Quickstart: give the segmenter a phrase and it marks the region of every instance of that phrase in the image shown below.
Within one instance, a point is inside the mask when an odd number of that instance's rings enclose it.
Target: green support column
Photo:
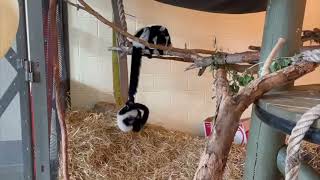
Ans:
[[[114,51],[112,53],[113,75],[113,86],[115,101],[118,107],[121,107],[127,101],[128,97],[128,73],[127,58],[127,54],[122,53]],[[112,0],[111,3],[112,3],[113,13],[113,19],[114,23],[126,31],[127,31],[127,25],[121,23],[121,19],[119,13],[119,5],[117,0]],[[120,39],[124,39],[124,37],[118,33],[113,30],[113,46],[120,46],[122,42],[121,43]]]
[[[300,180],[319,180],[320,178],[320,176],[316,170],[311,167],[306,163],[305,162],[301,162],[298,178]],[[285,173],[285,160],[287,155],[286,152],[286,147],[284,147],[278,152],[277,159],[277,165],[280,172],[284,175]]]
[[[286,43],[283,49],[279,52],[279,56],[289,56],[295,54],[299,49],[302,44],[300,39],[304,15],[306,0],[269,0],[265,22],[262,50],[261,51],[261,61],[265,61],[265,60],[279,38],[282,37],[286,39]],[[244,179],[249,180],[276,180],[281,178],[281,174],[278,170],[277,165],[277,155],[280,148],[283,147],[285,139],[285,135],[263,123],[253,112],[252,116],[249,141],[247,147],[247,154]]]
[[[121,74],[120,69],[119,56],[117,52],[113,51],[112,54],[112,60],[113,78],[113,88],[115,101],[117,106],[119,107],[123,106],[127,98],[124,98],[122,94],[121,87]],[[113,41],[113,46],[117,46],[117,39],[116,34],[113,30],[113,37],[112,35]]]

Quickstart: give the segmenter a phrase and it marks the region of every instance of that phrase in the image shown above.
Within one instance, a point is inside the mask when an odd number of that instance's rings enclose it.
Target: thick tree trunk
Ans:
[[[314,63],[301,61],[282,70],[262,77],[252,82],[246,87],[240,91],[237,95],[231,95],[225,69],[217,69],[215,84],[216,84],[217,112],[216,120],[214,125],[212,134],[207,143],[204,152],[201,157],[194,179],[199,180],[221,180],[223,176],[224,170],[229,152],[242,114],[248,106],[274,87],[277,86],[281,86],[298,78],[314,70],[318,66]]]
[[[199,167],[198,167],[196,175],[194,179],[209,180],[218,180],[222,179],[229,152],[234,138],[234,134],[236,133],[238,127],[238,123],[237,123],[240,119],[242,112],[237,112],[233,110],[236,109],[236,105],[230,96],[225,98],[220,105],[220,106],[214,129],[208,143],[207,144],[200,160]]]
[[[202,156],[194,179],[209,180],[213,179],[218,180],[222,179],[229,152],[233,141],[234,134],[236,133],[238,126],[238,122],[242,113],[243,112],[236,111],[237,107],[236,103],[233,99],[230,91],[226,73],[226,69],[218,69],[216,73],[216,78],[215,83],[217,91],[216,93],[217,103],[217,110],[216,117],[212,134],[207,144],[206,145],[205,150]]]

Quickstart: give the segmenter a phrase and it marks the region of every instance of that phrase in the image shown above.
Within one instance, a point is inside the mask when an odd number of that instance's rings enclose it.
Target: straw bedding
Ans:
[[[147,125],[143,131],[139,133],[123,133],[116,128],[115,119],[115,107],[109,103],[102,106],[97,105],[95,109],[85,110],[70,111],[67,116],[68,139],[69,147],[68,151],[70,160],[69,167],[71,179],[76,180],[131,180],[154,179],[192,179],[197,166],[200,155],[203,149],[205,140],[200,137],[196,137],[180,132],[168,130],[158,126],[152,125]],[[240,179],[243,175],[243,171],[245,152],[245,148],[241,146],[233,146],[231,151],[226,169],[225,179]],[[320,162],[310,158],[314,167],[320,168]],[[308,146],[309,150],[316,151]],[[317,148],[316,156],[318,157],[317,152],[320,150]]]

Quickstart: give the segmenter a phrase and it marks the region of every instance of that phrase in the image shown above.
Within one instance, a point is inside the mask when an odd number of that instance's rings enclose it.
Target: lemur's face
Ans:
[[[163,28],[159,29],[159,34],[157,40],[157,44],[161,45],[170,46],[171,46],[171,41],[170,36],[167,29],[166,28]]]

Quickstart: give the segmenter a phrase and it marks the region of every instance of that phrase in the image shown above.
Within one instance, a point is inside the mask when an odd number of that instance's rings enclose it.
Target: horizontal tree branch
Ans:
[[[229,54],[229,59],[227,59],[228,64],[227,65],[228,68],[234,70],[238,72],[243,72],[247,71],[249,73],[253,74],[257,73],[258,69],[258,66],[251,68],[253,66],[252,64],[248,64],[247,62],[254,63],[257,53],[252,53],[252,62],[247,58],[245,58],[250,56],[250,52],[248,52],[248,55],[244,56],[246,53],[236,53],[234,54],[235,55]],[[194,59],[184,56],[185,57],[171,56],[167,56],[153,55],[152,58],[160,59],[165,60],[172,60],[180,62],[194,63]],[[129,55],[131,55],[132,51],[132,47],[110,47],[109,50],[115,51],[119,51],[127,53]],[[143,56],[147,56],[149,52],[145,50],[143,52]],[[208,62],[206,63],[211,63],[212,65],[212,60],[208,58]],[[241,56],[243,58],[237,58]],[[244,60],[241,63],[240,60]],[[204,66],[205,69],[208,66]],[[223,65],[222,61],[218,61],[221,62]],[[237,63],[235,62],[240,61]],[[178,55],[178,53],[175,54]],[[231,64],[234,63],[236,64]],[[250,68],[249,70],[247,69]]]
[[[320,49],[320,45],[314,45],[312,46],[303,46],[300,50],[300,52],[303,52],[312,50],[316,49]]]
[[[172,47],[163,46],[152,44],[138,38],[124,30],[105,18],[100,13],[96,11],[88,4],[83,0],[78,0],[78,2],[83,6],[77,5],[79,4],[72,3],[67,0],[66,0],[70,5],[82,10],[83,10],[95,17],[101,22],[108,26],[112,28],[119,33],[128,38],[136,42],[138,42],[148,47],[161,50],[168,51],[184,53],[197,54],[195,53],[206,54],[213,54],[216,52],[211,50],[197,49],[184,49]]]
[[[216,56],[203,56],[195,54],[187,54],[178,52],[174,52],[168,51],[169,52],[165,52],[165,56],[170,56],[164,59],[170,59],[170,57],[176,57],[177,60],[180,61],[195,63],[197,67],[192,68],[191,66],[190,69],[193,69],[199,67],[206,67],[210,65],[214,62],[221,65],[225,64],[229,64],[246,63],[254,64],[259,60],[260,56],[259,52],[248,51],[239,53],[230,53],[232,54],[224,53],[216,53]],[[130,47],[110,47],[109,50],[116,51],[121,51],[126,53],[129,55],[133,54],[132,53],[132,48]],[[148,54],[148,51],[143,51],[144,55]],[[157,58],[161,56],[155,56]]]
[[[81,5],[73,3],[67,0],[66,1],[72,6],[85,11],[97,18],[98,20],[114,29],[114,30],[127,37],[148,47],[158,49],[164,50],[166,55],[172,57],[163,57],[157,56],[155,57],[161,59],[170,60],[168,59],[186,62],[193,62],[194,64],[185,69],[187,70],[209,66],[215,61],[216,64],[226,64],[247,63],[255,63],[259,58],[259,53],[255,52],[249,52],[251,51],[246,52],[230,54],[224,52],[220,52],[208,50],[198,49],[185,49],[170,47],[168,47],[151,44],[138,38],[123,30],[117,26],[113,23],[109,21],[96,11],[89,5],[83,0],[78,0]],[[130,47],[126,48],[121,47],[120,49],[111,49],[114,50],[118,50],[123,51],[129,54],[131,54],[132,49]],[[198,54],[209,54],[214,56],[203,56]],[[219,58],[216,58],[218,54]]]
[[[265,93],[269,91],[273,88],[277,86],[282,86],[289,82],[291,82],[315,70],[319,66],[320,62],[320,49],[316,49],[311,51],[305,51],[296,56],[292,58],[294,60],[293,64],[283,69],[278,71],[261,77],[253,81],[247,86],[241,90],[238,94],[233,97],[236,103],[241,110],[245,110],[249,105],[261,97]]]
[[[301,40],[303,41],[301,42],[313,41],[317,43],[320,43],[320,30],[319,28],[315,28],[312,30],[305,30],[301,33],[303,34]]]
[[[255,101],[259,99],[263,94],[269,91],[273,88],[277,86],[281,86],[293,81],[315,70],[318,65],[318,64],[311,62],[305,61],[301,61],[277,72],[272,73],[255,80],[247,86],[241,90],[238,94],[234,96],[234,99],[238,105],[239,110],[243,110],[243,111],[251,104]]]
[[[202,68],[207,67],[212,65],[213,63],[222,65],[227,64],[231,65],[232,64],[239,64],[243,63],[254,64],[258,62],[260,58],[260,52],[254,51],[245,51],[247,52],[235,53],[231,54],[225,53],[220,53],[220,56],[216,54],[216,56],[202,56],[195,54],[191,54],[193,55],[183,53],[175,52],[168,52],[167,51],[166,56],[154,56],[154,58],[162,59],[167,60],[172,60],[184,62],[187,62],[194,63],[185,69],[189,70],[197,68]],[[130,55],[131,55],[132,49],[131,47],[110,47],[109,50],[118,51],[122,51]],[[301,48],[301,52],[304,52],[310,50],[316,49],[320,49],[320,46],[305,46]],[[235,66],[229,66],[239,72],[244,71],[244,70],[239,71],[239,66],[233,65]],[[253,68],[251,72],[257,72],[257,68]],[[247,65],[244,65],[246,66],[241,65],[243,67],[251,67]],[[145,51],[145,54],[147,54],[147,51]]]
[[[238,53],[229,53],[200,49],[186,49],[171,47],[162,46],[151,44],[138,38],[127,32],[123,30],[110,21],[105,18],[99,13],[95,10],[83,0],[77,0],[81,5],[65,0],[69,4],[79,9],[83,10],[97,18],[100,21],[106,25],[109,26],[124,36],[132,40],[140,43],[148,47],[158,49],[164,50],[166,56],[155,56],[155,58],[167,60],[173,60],[185,62],[190,62],[194,63],[185,69],[189,70],[197,68],[204,68],[209,66],[213,64],[229,64],[248,63],[252,64],[257,63],[260,57],[260,53],[256,51],[249,51]],[[123,51],[131,55],[131,48],[129,47],[126,49],[121,47],[120,51]],[[212,56],[203,56],[199,54],[209,54]],[[308,49],[312,49],[314,47],[307,47]]]

